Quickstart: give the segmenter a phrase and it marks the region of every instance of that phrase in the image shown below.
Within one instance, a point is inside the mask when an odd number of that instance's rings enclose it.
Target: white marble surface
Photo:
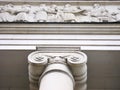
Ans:
[[[53,51],[49,52],[49,49],[48,52],[42,51],[44,52],[38,51],[33,52],[28,56],[29,70],[28,68],[29,73],[30,89],[31,90],[38,90],[38,86],[39,88],[39,90],[57,90],[55,89],[62,90],[79,90],[79,89],[83,90],[87,90],[87,64],[86,66],[87,60],[87,55],[82,52],[74,52],[72,51],[68,53],[63,52],[62,54],[61,51],[58,51],[57,53]]]
[[[38,4],[40,5],[33,5],[27,4],[19,5],[9,4],[1,5],[0,8],[0,22],[119,22],[120,20],[120,5],[102,5],[98,3],[94,3],[93,5],[82,5],[82,6],[78,4],[77,5],[73,5],[68,3],[62,5],[52,4],[48,5],[43,3]]]

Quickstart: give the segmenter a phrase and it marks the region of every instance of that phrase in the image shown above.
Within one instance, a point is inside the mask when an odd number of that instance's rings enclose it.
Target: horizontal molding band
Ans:
[[[36,50],[36,46],[18,46],[12,45],[14,46],[8,45],[10,46],[0,46],[0,50]]]
[[[20,24],[8,23],[9,24],[5,23],[7,24],[3,23],[5,24],[0,24],[0,33],[3,34],[80,34],[78,35],[82,34],[80,35],[85,34],[99,34],[106,35],[104,34],[111,35],[115,35],[113,34],[117,35],[120,34],[120,25],[118,24],[33,24],[35,23],[31,24],[33,23],[29,24],[22,24],[18,23]]]
[[[105,3],[110,4],[120,2],[117,0],[104,0],[96,1],[92,0],[94,1],[90,0],[92,1],[82,0],[73,0],[75,1],[71,0],[49,0],[51,1],[47,0],[29,0],[31,1],[27,0],[16,0],[18,1],[14,0],[0,0],[0,2],[7,2],[5,3],[10,2],[19,2],[17,3],[21,2],[25,3],[26,2],[30,3],[28,2],[38,2],[51,3],[56,3],[54,2],[59,3],[63,3],[67,2],[75,4],[73,3],[77,4],[75,3],[85,3],[88,4],[86,3],[90,4],[88,3],[93,3],[97,2],[107,4]]]
[[[120,46],[81,46],[81,50],[100,50],[98,51],[104,50],[117,51],[119,51],[120,50]]]
[[[120,50],[120,46],[81,46],[79,47],[80,48],[80,50],[99,50],[99,51],[102,51],[103,50],[104,51],[104,50],[107,50],[108,51],[110,50],[110,51],[119,51]],[[15,46],[15,45],[10,45],[10,46],[0,46],[0,50],[36,50],[36,46]],[[58,46],[58,47],[62,47],[62,46]],[[66,46],[66,47],[69,47],[69,46]],[[64,46],[63,47],[64,47]],[[50,47],[49,48],[50,48]]]
[[[50,35],[28,34],[0,34],[0,50],[36,50],[36,47],[53,47],[51,48],[56,47],[80,47],[81,50],[120,50],[120,35],[56,35],[52,34]]]
[[[56,46],[63,47],[80,47],[82,51],[83,50],[120,50],[119,48],[120,44],[120,25],[118,24],[0,24],[0,50],[35,50],[36,48],[37,47],[42,46],[46,47],[48,46],[52,47]]]
[[[0,45],[29,45],[27,46],[32,45],[38,46],[41,45],[65,45],[76,46],[80,46],[84,45],[85,46],[90,46],[88,45],[93,46],[116,46],[120,45],[120,40],[116,41],[115,40],[111,41],[107,41],[101,40],[97,41],[91,40],[92,41],[88,40],[0,40]]]
[[[36,34],[38,35],[34,34],[0,34],[0,40],[120,40],[120,35],[53,35],[55,34],[51,35],[42,35]]]
[[[110,0],[106,0],[102,1],[104,0],[96,1],[91,1],[85,0],[87,1],[83,0],[79,1],[81,0],[73,0],[75,1],[71,0],[49,0],[51,1],[47,0],[16,0],[18,1],[14,0],[0,0],[1,3],[0,4],[4,4],[8,3],[19,4],[27,3],[28,4],[34,4],[35,5],[41,3],[54,4],[61,4],[66,3],[75,4],[75,5],[79,3],[81,5],[85,5],[83,4],[88,5],[90,5],[95,3],[99,3],[105,5],[109,5],[110,4],[114,5],[115,3],[115,5],[120,3],[118,0],[114,0],[113,2],[113,0],[109,1]]]
[[[36,34],[38,35],[30,34],[0,34],[0,40],[47,40],[51,41],[52,40],[57,40],[57,41],[61,40],[59,41],[64,40],[62,41],[66,40],[70,41],[71,39],[71,41],[76,40],[74,41],[84,40],[89,41],[87,40],[96,41],[102,41],[100,40],[107,41],[120,41],[120,35],[53,35],[55,34],[51,35],[40,35]]]

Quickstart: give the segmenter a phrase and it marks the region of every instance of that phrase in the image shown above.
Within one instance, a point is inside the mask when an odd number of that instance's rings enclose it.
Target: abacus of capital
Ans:
[[[86,84],[87,78],[87,64],[86,66],[87,61],[87,57],[84,53],[79,51],[73,52],[48,52],[34,51],[36,52],[32,52],[28,57],[28,61],[29,65],[28,68],[29,72],[30,90],[87,90],[87,82]]]

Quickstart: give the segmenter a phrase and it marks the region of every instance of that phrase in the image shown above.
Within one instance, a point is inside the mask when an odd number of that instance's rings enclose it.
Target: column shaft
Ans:
[[[73,83],[70,77],[66,74],[61,72],[58,72],[54,71],[56,72],[51,72],[45,75],[41,80],[40,86],[39,90],[73,90],[73,86],[74,88]]]

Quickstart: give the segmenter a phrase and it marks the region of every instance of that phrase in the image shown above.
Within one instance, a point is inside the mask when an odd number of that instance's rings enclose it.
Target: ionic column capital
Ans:
[[[35,90],[39,90],[38,89],[40,86],[41,82],[43,82],[44,82],[44,78],[43,81],[42,80],[45,76],[51,73],[60,72],[62,75],[62,73],[66,75],[70,78],[72,83],[73,83],[74,88],[76,88],[75,90],[77,90],[77,88],[85,88],[83,89],[86,90],[87,71],[87,65],[86,67],[87,59],[87,55],[82,52],[68,52],[70,53],[66,52],[48,52],[34,51],[36,52],[32,52],[28,57],[29,67],[29,79],[31,84],[32,82],[31,90],[34,90],[32,89],[34,88],[32,87],[35,86],[36,88]],[[36,87],[35,85],[37,84],[37,85]],[[80,86],[82,85],[83,87]],[[79,83],[79,87],[78,85]]]

